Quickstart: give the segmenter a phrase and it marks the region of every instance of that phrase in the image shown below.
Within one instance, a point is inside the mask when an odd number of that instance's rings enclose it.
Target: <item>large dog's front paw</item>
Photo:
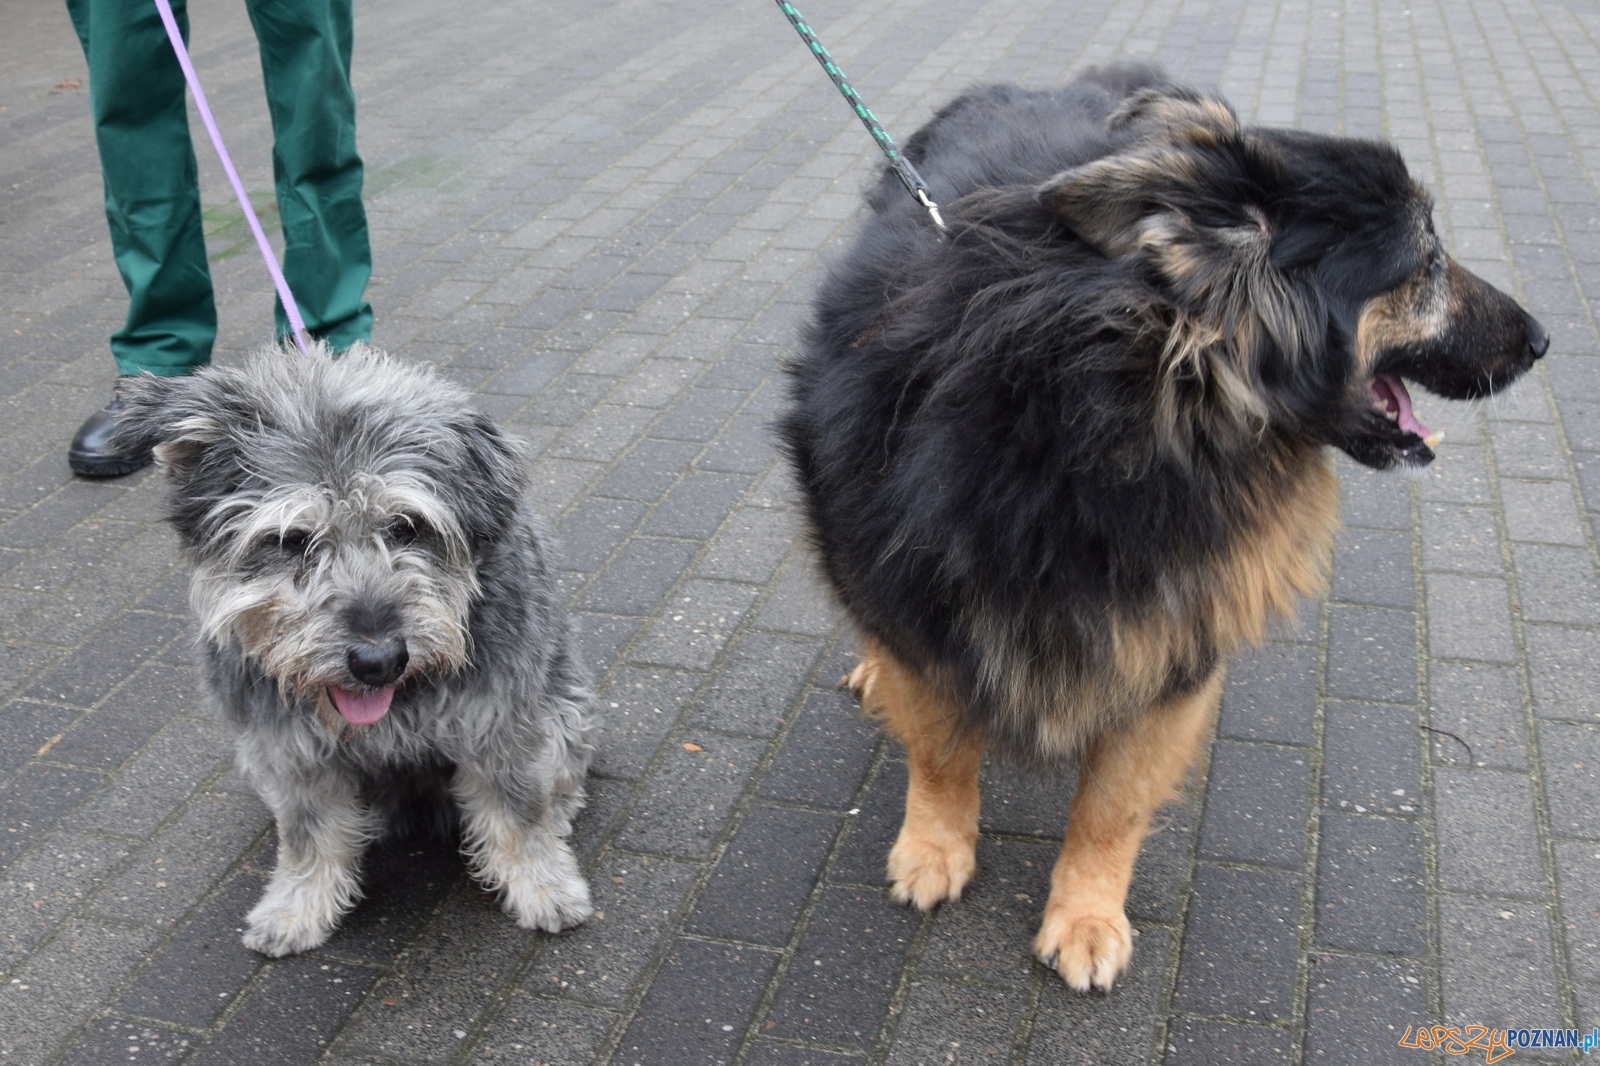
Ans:
[[[287,879],[274,878],[262,898],[246,918],[246,931],[242,939],[247,948],[275,958],[302,952],[321,945],[331,934],[344,908],[337,896],[303,882],[296,883]]]
[[[1040,961],[1056,970],[1069,986],[1085,993],[1092,987],[1109,992],[1115,980],[1127,966],[1132,952],[1132,928],[1120,909],[1095,910],[1067,905],[1049,905],[1034,943],[1034,951]]]
[[[910,832],[903,828],[889,856],[887,868],[891,899],[896,903],[909,904],[924,912],[941,902],[958,900],[976,872],[975,842],[953,833],[922,834]]]

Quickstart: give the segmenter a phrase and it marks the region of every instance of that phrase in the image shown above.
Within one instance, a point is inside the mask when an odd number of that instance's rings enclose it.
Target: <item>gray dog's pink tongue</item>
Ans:
[[[363,726],[374,724],[385,716],[392,701],[394,689],[390,687],[368,692],[356,693],[334,686],[329,686],[329,692],[337,710],[351,724]]]

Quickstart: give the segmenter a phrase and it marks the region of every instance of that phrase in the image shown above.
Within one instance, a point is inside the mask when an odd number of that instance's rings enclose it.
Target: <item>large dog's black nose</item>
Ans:
[[[1549,335],[1539,322],[1530,316],[1527,320],[1526,334],[1528,351],[1534,359],[1542,358],[1548,351],[1550,344],[1550,339]]]
[[[399,679],[409,662],[409,653],[403,640],[396,638],[387,640],[355,642],[347,650],[347,662],[352,676],[362,684],[377,687],[389,685]]]

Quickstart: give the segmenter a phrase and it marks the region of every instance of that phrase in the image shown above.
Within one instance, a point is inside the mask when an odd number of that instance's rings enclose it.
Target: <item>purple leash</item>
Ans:
[[[272,249],[246,194],[245,190],[227,151],[192,64],[168,0],[154,0],[199,112],[272,277],[278,297],[286,313],[295,342],[302,354],[308,354],[307,340],[309,335]]]

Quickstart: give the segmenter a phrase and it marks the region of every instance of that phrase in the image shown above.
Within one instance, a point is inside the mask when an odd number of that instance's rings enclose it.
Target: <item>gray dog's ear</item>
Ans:
[[[157,377],[147,373],[126,379],[118,388],[124,405],[119,413],[111,444],[118,451],[135,452],[153,451],[157,461],[172,477],[181,477],[190,472],[201,454],[227,436],[227,428],[218,409],[205,402],[203,382],[191,376]]]
[[[466,498],[462,509],[469,535],[478,541],[497,540],[518,511],[528,483],[528,454],[521,442],[507,434],[486,414],[468,407],[451,422],[451,428],[463,447],[466,461],[464,467],[475,475],[463,479],[456,489]]]

